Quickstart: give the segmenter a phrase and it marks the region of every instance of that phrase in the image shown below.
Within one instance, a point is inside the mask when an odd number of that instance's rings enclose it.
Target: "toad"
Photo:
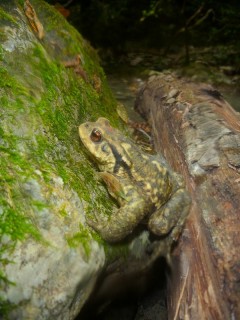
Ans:
[[[170,236],[173,241],[177,240],[183,228],[184,223],[188,214],[191,202],[187,191],[185,190],[181,176],[171,170],[164,158],[159,155],[152,155],[145,153],[132,141],[121,132],[111,126],[109,120],[101,117],[95,122],[87,122],[80,125],[79,130],[80,137],[83,143],[97,164],[100,170],[100,175],[106,185],[110,195],[116,199],[119,205],[119,209],[106,219],[98,215],[87,219],[87,223],[108,242],[117,242],[121,241],[131,234],[140,223],[147,222],[149,231],[157,236],[162,237]]]

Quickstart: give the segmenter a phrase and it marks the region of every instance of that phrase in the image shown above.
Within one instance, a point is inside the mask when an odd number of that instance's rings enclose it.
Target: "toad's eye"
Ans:
[[[99,129],[94,128],[91,133],[90,138],[93,142],[101,142],[102,138],[102,134],[101,131],[97,130]]]

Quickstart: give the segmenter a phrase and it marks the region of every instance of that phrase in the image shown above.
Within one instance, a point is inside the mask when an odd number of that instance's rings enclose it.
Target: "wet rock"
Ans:
[[[95,118],[101,114],[113,118],[112,112],[114,101],[106,88],[106,83],[95,53],[85,40],[52,8],[42,1],[34,0],[24,2],[35,10],[31,12],[34,22],[41,23],[45,34],[40,39],[36,34],[25,14],[24,6],[12,1],[2,1],[1,6],[1,35],[0,58],[1,88],[0,92],[1,106],[0,137],[0,239],[1,243],[0,258],[0,319],[74,319],[88,298],[105,263],[105,253],[102,245],[95,240],[85,222],[86,209],[89,213],[96,208],[103,212],[111,210],[112,204],[106,205],[107,192],[98,182],[93,170],[80,146],[77,128],[79,124],[85,120],[88,114]],[[97,74],[105,87],[100,93],[95,90],[90,81],[86,81],[72,70],[65,68],[61,62],[77,55],[81,56],[82,66],[90,80]],[[104,104],[104,111],[100,109]]]

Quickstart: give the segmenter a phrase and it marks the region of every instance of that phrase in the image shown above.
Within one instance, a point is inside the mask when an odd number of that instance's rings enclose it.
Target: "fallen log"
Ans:
[[[152,134],[156,150],[162,153],[173,168],[185,177],[187,187],[192,197],[193,203],[192,208],[179,244],[173,253],[172,262],[172,269],[168,285],[167,299],[168,303],[168,319],[209,319],[240,319],[240,115],[224,99],[220,93],[209,85],[193,83],[170,74],[160,74],[150,78],[139,92],[135,106],[138,111],[152,126]]]

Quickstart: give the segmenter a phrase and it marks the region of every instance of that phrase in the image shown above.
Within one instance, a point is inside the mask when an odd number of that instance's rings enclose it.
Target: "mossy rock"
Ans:
[[[119,122],[115,109],[116,103],[107,85],[105,76],[99,64],[98,58],[93,48],[54,9],[42,1],[34,0],[26,7],[27,2],[21,1],[7,0],[0,3],[0,77],[1,87],[0,150],[1,154],[0,167],[1,190],[0,195],[0,238],[1,242],[0,259],[0,294],[1,314],[7,319],[73,319],[77,314],[88,297],[105,262],[104,242],[85,225],[85,214],[94,210],[109,214],[114,206],[105,188],[96,178],[95,169],[82,150],[78,133],[78,125],[87,120],[95,120],[100,116],[107,116],[117,127]],[[43,27],[44,36],[40,37],[33,23],[38,18]],[[25,10],[33,7],[36,13],[32,22],[26,17]]]

